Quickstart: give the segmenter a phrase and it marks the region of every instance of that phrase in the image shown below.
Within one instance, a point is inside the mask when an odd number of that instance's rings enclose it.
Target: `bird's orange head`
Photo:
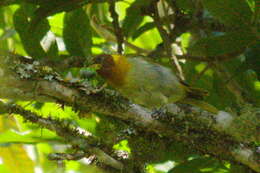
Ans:
[[[126,80],[127,74],[131,66],[127,60],[127,59],[125,56],[121,55],[117,55],[101,54],[103,55],[99,55],[94,58],[94,64],[100,65],[101,66],[97,69],[97,73],[102,77],[108,81],[109,83],[115,87],[118,87],[123,86]]]

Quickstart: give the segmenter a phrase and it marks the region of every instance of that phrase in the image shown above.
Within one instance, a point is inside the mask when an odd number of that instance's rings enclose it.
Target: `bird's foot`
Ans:
[[[178,114],[179,109],[178,111],[177,107],[178,108],[175,104],[168,104],[164,106],[163,106],[158,109],[154,109],[151,115],[153,119],[154,119],[158,120],[162,122],[169,123],[174,121],[174,115]]]
[[[159,120],[163,120],[166,115],[167,111],[164,107],[160,107],[159,109],[154,109],[152,112],[151,117],[154,119]]]

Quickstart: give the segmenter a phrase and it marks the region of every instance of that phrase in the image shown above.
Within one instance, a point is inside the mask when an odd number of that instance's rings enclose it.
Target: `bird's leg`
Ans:
[[[152,114],[151,115],[153,119],[160,120],[164,120],[165,115],[166,117],[167,110],[165,109],[166,107],[165,106],[161,106],[161,107],[153,109]]]
[[[176,105],[171,103],[172,104],[167,104],[162,106],[158,109],[154,109],[151,116],[155,119],[161,121],[169,123],[170,122],[174,121],[174,115],[178,114],[180,112],[180,108]]]

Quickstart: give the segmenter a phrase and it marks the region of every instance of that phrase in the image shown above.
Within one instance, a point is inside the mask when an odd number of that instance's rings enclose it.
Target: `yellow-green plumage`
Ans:
[[[149,62],[140,57],[130,58],[127,59],[131,67],[125,77],[124,85],[120,86],[118,89],[123,95],[138,104],[144,105],[150,108],[160,107],[168,103],[172,103],[182,99],[186,96],[185,88],[181,84],[171,70],[167,68],[160,65]]]
[[[203,101],[196,99],[200,99],[207,93],[203,90],[199,89],[190,87],[180,81],[169,68],[163,66],[149,61],[141,57],[131,57],[127,58],[121,55],[101,55],[95,58],[95,63],[101,64],[101,68],[97,72],[104,78],[108,81],[108,83],[118,90],[121,94],[137,104],[143,105],[149,108],[158,108],[170,103],[178,102],[185,103],[197,106],[203,109],[213,113],[217,113],[218,111],[214,106],[210,105]]]

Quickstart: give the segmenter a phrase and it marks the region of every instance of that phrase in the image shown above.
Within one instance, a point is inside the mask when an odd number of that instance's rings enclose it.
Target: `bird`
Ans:
[[[148,108],[155,109],[160,108],[168,104],[173,103],[183,103],[188,104],[199,107],[204,110],[205,110],[214,114],[218,114],[218,109],[213,106],[202,100],[204,96],[206,96],[208,92],[202,89],[198,88],[191,87],[179,79],[173,72],[170,68],[166,67],[154,62],[150,61],[149,59],[142,56],[135,56],[129,57],[124,55],[116,54],[102,54],[93,58],[93,63],[96,67],[97,74],[104,78],[107,83],[114,88],[125,97],[137,104],[142,105]]]

